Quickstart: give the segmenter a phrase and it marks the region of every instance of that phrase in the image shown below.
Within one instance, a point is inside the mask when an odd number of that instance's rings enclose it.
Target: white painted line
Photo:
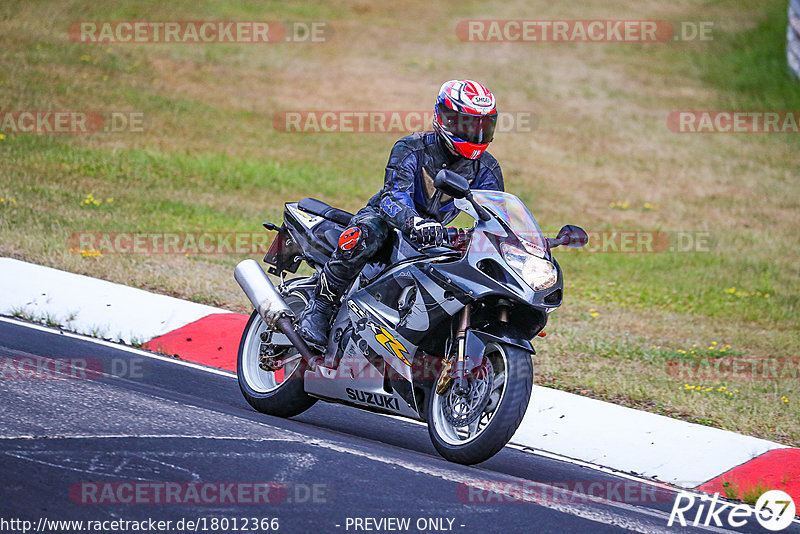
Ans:
[[[224,310],[89,277],[8,258],[0,258],[0,314],[22,313],[40,320],[48,318],[77,332],[130,342],[135,341],[144,342],[213,313],[230,313]]]

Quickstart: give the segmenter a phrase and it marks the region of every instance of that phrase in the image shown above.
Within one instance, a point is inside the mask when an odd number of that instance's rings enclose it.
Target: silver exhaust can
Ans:
[[[269,278],[257,262],[248,258],[237,265],[234,272],[234,277],[254,307],[270,329],[275,329],[279,320],[283,317],[293,317],[293,314]]]

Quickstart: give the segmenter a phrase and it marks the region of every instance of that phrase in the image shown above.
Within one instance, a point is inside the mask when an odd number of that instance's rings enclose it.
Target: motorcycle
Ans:
[[[587,233],[577,226],[565,225],[555,238],[546,239],[524,203],[511,193],[470,189],[466,178],[444,169],[433,180],[439,194],[452,197],[456,208],[476,221],[470,229],[448,228],[442,246],[422,246],[393,229],[386,246],[355,280],[334,317],[326,349],[322,353],[312,350],[293,328],[295,322],[312,295],[320,271],[332,253],[351,215],[312,198],[286,204],[281,227],[265,222],[265,228],[278,232],[264,260],[270,273],[281,278],[277,288],[254,259],[243,260],[235,269],[235,278],[255,308],[242,335],[238,354],[237,371],[240,388],[249,405],[262,413],[283,417],[297,416],[319,400],[425,421],[434,447],[446,460],[472,465],[488,459],[504,447],[519,426],[527,408],[532,390],[534,349],[530,341],[544,330],[549,314],[563,303],[563,272],[551,252],[557,245],[578,248],[588,243]],[[285,272],[295,273],[303,260],[318,272],[313,276],[286,280]]]

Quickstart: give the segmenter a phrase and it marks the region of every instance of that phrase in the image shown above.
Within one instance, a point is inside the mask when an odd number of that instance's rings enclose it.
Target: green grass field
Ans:
[[[490,150],[503,165],[507,189],[524,199],[547,232],[571,222],[592,231],[628,230],[711,235],[710,246],[698,251],[643,254],[565,252],[558,255],[567,279],[565,302],[537,344],[537,382],[643,409],[800,446],[800,379],[687,381],[667,372],[676,361],[713,361],[721,356],[797,359],[800,334],[800,191],[796,134],[675,134],[666,127],[672,110],[800,110],[800,84],[788,76],[784,56],[786,3],[769,1],[599,2],[531,6],[529,2],[460,2],[457,6],[415,1],[394,5],[358,1],[305,3],[220,1],[180,3],[5,0],[0,7],[0,110],[88,110],[144,114],[145,131],[83,135],[0,132],[0,254],[245,312],[249,305],[231,277],[240,255],[96,255],[69,248],[68,239],[74,232],[259,232],[262,220],[279,221],[283,203],[310,195],[355,212],[380,188],[388,153],[398,134],[287,134],[273,129],[272,114],[288,110],[426,110],[442,82],[459,76],[481,80],[496,93],[501,109],[534,111],[540,121],[535,132],[498,135]],[[323,43],[231,44],[79,44],[68,39],[69,24],[86,20],[246,20],[325,21],[334,28],[332,39]],[[464,43],[456,37],[456,23],[468,19],[654,19],[714,22],[713,40],[658,43]]]

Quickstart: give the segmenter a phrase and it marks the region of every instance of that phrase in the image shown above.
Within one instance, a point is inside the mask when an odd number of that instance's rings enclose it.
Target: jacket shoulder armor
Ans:
[[[426,132],[416,132],[402,138],[397,141],[394,145],[403,145],[407,147],[411,150],[415,151],[423,149],[426,145]]]

